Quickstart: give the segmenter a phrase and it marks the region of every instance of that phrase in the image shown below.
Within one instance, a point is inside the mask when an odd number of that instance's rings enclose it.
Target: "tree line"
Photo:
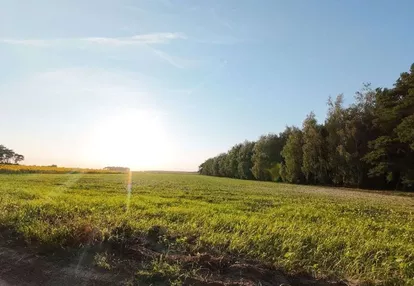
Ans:
[[[327,115],[324,123],[319,123],[312,111],[304,120],[301,128],[295,126],[287,127],[282,133],[264,135],[254,142],[247,141],[235,145],[227,152],[208,159],[199,166],[199,173],[206,175],[255,180],[284,182],[299,184],[331,185],[364,188],[407,190],[414,190],[414,63],[408,72],[402,72],[392,88],[380,88],[372,89],[369,84],[364,85],[363,89],[357,92],[353,103],[346,107],[343,103],[343,95],[339,95],[334,99],[329,98]]]
[[[113,166],[108,166],[103,169],[104,170],[114,171],[123,172],[128,172],[131,170],[127,167]]]
[[[24,156],[16,153],[11,149],[6,148],[4,145],[0,145],[0,164],[18,164],[19,162],[24,160]]]

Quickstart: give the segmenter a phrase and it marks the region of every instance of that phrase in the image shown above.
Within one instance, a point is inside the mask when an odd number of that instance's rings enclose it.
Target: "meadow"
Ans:
[[[345,281],[349,284],[374,285],[414,285],[414,198],[409,194],[389,192],[374,192],[240,180],[187,174],[152,173],[134,172],[131,174],[0,174],[0,229],[4,238],[16,240],[27,245],[46,246],[50,249],[81,249],[86,246],[108,244],[122,246],[123,251],[106,250],[95,254],[94,260],[96,265],[109,271],[122,267],[120,260],[121,254],[139,246],[140,264],[128,264],[133,274],[132,284],[149,279],[160,279],[168,285],[203,285],[187,281],[217,281],[224,272],[217,268],[238,265],[256,265],[261,272],[275,270],[285,274],[291,285],[300,285],[302,280],[294,280],[295,276],[307,276],[326,281]],[[233,285],[277,285],[270,282],[257,284],[235,284],[233,276]],[[208,258],[209,274],[205,272],[206,265],[200,263]],[[257,276],[252,280],[261,281]]]
[[[70,173],[75,174],[79,173],[90,174],[108,174],[125,173],[121,171],[116,171],[101,169],[79,168],[58,167],[56,166],[31,166],[27,165],[9,164],[0,164],[0,173],[7,174],[19,174],[30,173],[53,174],[66,174]]]

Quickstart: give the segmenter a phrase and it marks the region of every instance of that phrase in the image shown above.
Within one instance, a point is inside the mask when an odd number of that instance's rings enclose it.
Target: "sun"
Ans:
[[[146,110],[128,109],[123,109],[112,115],[107,116],[99,122],[92,132],[91,137],[91,142],[88,153],[90,160],[103,166],[119,166],[128,167],[134,170],[161,169],[164,164],[168,161],[172,154],[167,134],[160,117],[156,112]]]

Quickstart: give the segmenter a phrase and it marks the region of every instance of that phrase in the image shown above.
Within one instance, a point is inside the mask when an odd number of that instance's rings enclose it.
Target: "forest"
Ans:
[[[414,191],[414,63],[408,72],[403,72],[391,88],[371,88],[370,84],[365,84],[361,91],[356,92],[354,102],[348,106],[344,106],[344,99],[342,94],[333,99],[329,97],[327,116],[323,123],[317,122],[314,112],[310,112],[304,120],[301,127],[289,126],[281,133],[264,135],[254,142],[247,141],[235,145],[225,153],[208,159],[199,166],[199,173],[205,175],[264,181],[272,181],[301,184],[340,186],[362,188]]]

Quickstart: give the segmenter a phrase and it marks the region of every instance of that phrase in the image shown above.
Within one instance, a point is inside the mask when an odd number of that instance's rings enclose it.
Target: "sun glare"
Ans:
[[[91,144],[88,149],[92,149],[89,152],[90,160],[103,166],[120,166],[129,167],[134,170],[155,169],[162,169],[162,166],[168,161],[172,154],[171,147],[167,139],[167,135],[160,118],[156,112],[132,109],[128,109],[117,112],[117,114],[108,116],[95,127],[91,135]]]

